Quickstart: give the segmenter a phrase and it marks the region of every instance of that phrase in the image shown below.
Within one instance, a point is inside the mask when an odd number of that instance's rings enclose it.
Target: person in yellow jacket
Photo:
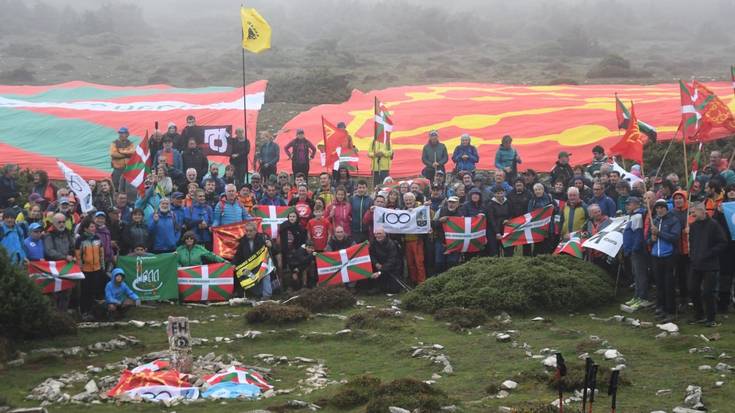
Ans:
[[[571,232],[581,231],[588,218],[587,205],[581,200],[578,188],[574,187],[570,187],[567,191],[567,201],[562,210],[561,225],[561,234],[564,240],[568,240]]]
[[[393,156],[393,151],[389,143],[387,145],[377,139],[374,139],[371,144],[368,154],[368,156],[371,160],[371,169],[373,173],[373,184],[376,186],[382,185],[384,179],[388,176]]]
[[[110,146],[109,152],[111,159],[111,165],[113,169],[112,176],[112,181],[116,190],[119,190],[119,182],[128,161],[135,152],[136,145],[128,139],[129,135],[129,130],[125,127],[121,127],[118,131],[119,136]]]

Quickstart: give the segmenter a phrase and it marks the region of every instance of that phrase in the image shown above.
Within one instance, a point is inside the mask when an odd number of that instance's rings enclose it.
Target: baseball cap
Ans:
[[[105,212],[101,211],[97,211],[94,215],[96,217],[101,216],[106,217],[106,216]]]
[[[558,158],[566,157],[570,157],[571,155],[570,153],[565,151],[560,151],[558,155]]]
[[[37,193],[31,193],[28,198],[29,202],[34,203],[38,202],[43,199],[43,197]]]
[[[459,202],[459,198],[456,196],[451,196],[446,200],[449,202]]]
[[[656,207],[663,206],[668,208],[668,205],[666,200],[662,199],[657,199],[654,204],[654,208]]]
[[[38,231],[42,230],[42,226],[38,223],[35,222],[29,225],[29,229],[31,232]]]
[[[641,199],[639,197],[633,196],[631,196],[627,198],[626,203],[631,203],[631,202],[639,204],[641,203]]]
[[[123,126],[119,128],[118,133],[121,134],[128,134],[129,132],[128,128],[124,126]]]
[[[173,198],[171,199],[181,199],[185,198],[184,194],[180,192],[176,191],[178,192],[174,192],[171,197]]]

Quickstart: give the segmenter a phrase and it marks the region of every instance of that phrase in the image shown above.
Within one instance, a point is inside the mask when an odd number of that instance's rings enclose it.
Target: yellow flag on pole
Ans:
[[[259,53],[270,48],[271,44],[271,27],[263,17],[253,8],[247,8],[241,7],[241,17],[243,34],[242,39],[242,47],[247,50],[254,53]]]

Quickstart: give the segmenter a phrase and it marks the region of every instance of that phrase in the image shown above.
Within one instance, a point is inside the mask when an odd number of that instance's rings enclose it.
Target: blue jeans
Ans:
[[[260,295],[264,299],[271,299],[272,294],[271,274],[265,276],[262,280],[253,287],[253,292]]]
[[[648,285],[649,285],[647,265],[647,257],[645,252],[633,252],[630,257],[631,261],[631,268],[635,285],[635,292],[634,294],[636,298],[644,299],[648,300]]]
[[[443,254],[446,250],[443,242],[438,239],[434,241],[434,254],[435,270],[437,275],[456,265],[459,263],[460,253]]]

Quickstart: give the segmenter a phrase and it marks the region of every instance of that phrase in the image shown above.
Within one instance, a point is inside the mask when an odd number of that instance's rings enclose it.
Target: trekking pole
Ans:
[[[612,372],[608,389],[608,395],[612,396],[611,405],[611,413],[616,413],[616,402],[617,390],[620,370],[613,370]]]
[[[591,357],[586,357],[585,362],[585,369],[584,384],[582,400],[582,412],[584,413],[586,409],[586,404],[587,400],[589,383],[590,379],[590,374],[593,363]]]
[[[615,286],[614,295],[616,298],[618,294],[619,282],[621,276],[622,270],[622,264],[623,263],[619,262],[617,272]]]
[[[557,364],[556,371],[556,378],[558,387],[559,399],[559,413],[564,413],[563,404],[563,387],[562,378],[566,376],[567,370],[564,359],[561,353],[556,353],[556,360]]]
[[[590,384],[589,407],[589,411],[586,413],[592,413],[593,409],[593,404],[595,396],[596,389],[597,383],[596,378],[598,370],[598,364],[592,364],[590,372]],[[581,413],[585,413],[584,411]]]

